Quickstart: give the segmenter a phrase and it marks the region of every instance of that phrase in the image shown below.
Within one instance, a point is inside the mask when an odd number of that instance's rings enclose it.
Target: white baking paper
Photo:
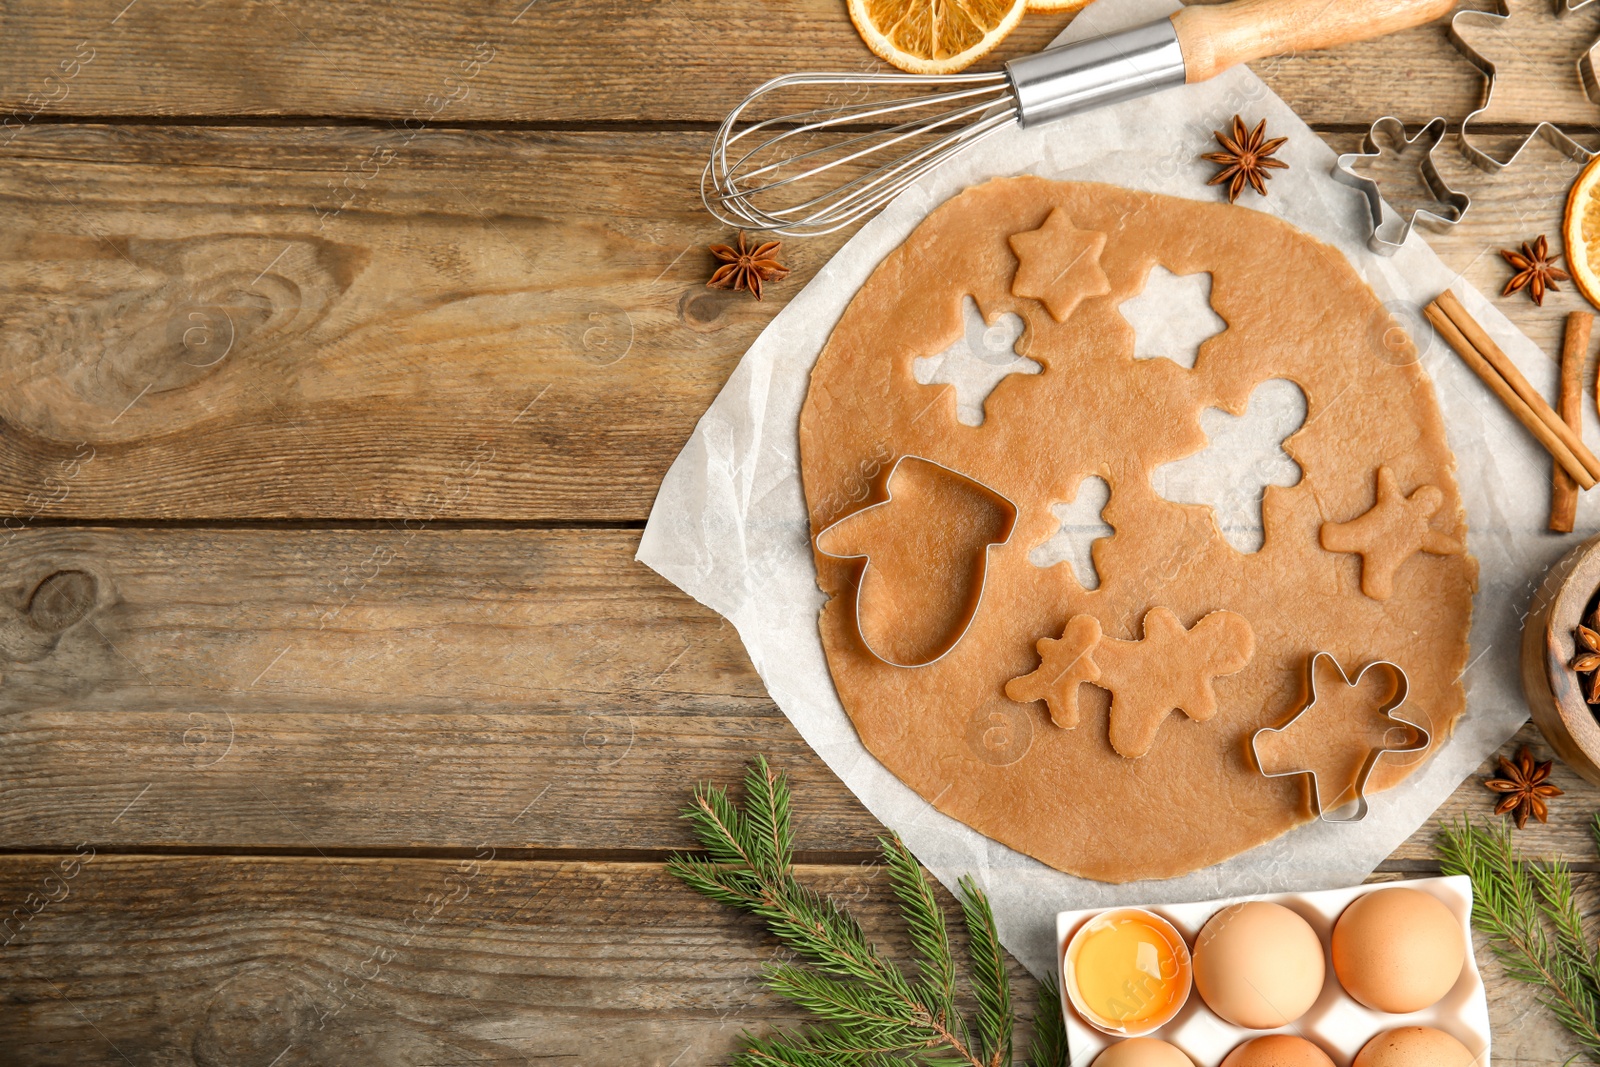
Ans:
[[[667,474],[642,538],[637,558],[734,623],[772,697],[822,759],[948,888],[970,871],[992,898],[1002,941],[1036,976],[1048,973],[1054,960],[1054,917],[1059,910],[1338,887],[1360,882],[1434,811],[1527,717],[1518,674],[1519,625],[1532,591],[1576,539],[1546,535],[1550,458],[1425,323],[1419,309],[1449,285],[1543,394],[1553,396],[1557,368],[1490,304],[1444,265],[1417,234],[1391,259],[1367,251],[1361,195],[1329,177],[1335,155],[1256,75],[1241,67],[1209,83],[1181,88],[1029,131],[1010,130],[944,166],[869,222],[771,323],[746,354]],[[1216,168],[1195,158],[1237,111],[1290,138],[1282,154],[1292,169],[1274,172],[1270,198],[1243,197],[1246,207],[1272,213],[1343,250],[1416,341],[1445,414],[1470,524],[1469,548],[1482,565],[1466,684],[1469,706],[1450,742],[1402,786],[1374,797],[1370,816],[1357,826],[1314,823],[1223,863],[1177,879],[1109,885],[1064,875],[937,812],[865,751],[833,688],[816,624],[824,600],[816,584],[798,460],[798,420],[813,363],[848,302],[885,255],[901,243],[930,210],[967,186],[998,176],[1030,173],[1054,179],[1099,181],[1187,198],[1216,200],[1204,184]],[[1098,0],[1063,34],[1063,40],[1124,28],[1176,10],[1173,0]],[[1596,504],[1582,501],[1578,528],[1594,528]],[[1600,448],[1592,415],[1584,437]]]

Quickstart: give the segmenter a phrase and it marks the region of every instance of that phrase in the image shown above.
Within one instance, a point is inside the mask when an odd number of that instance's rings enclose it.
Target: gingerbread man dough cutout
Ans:
[[[1131,641],[1103,637],[1098,620],[1082,615],[1070,619],[1060,641],[1039,641],[1042,664],[1035,672],[1009,681],[1004,690],[1012,700],[1047,700],[1055,724],[1071,729],[1079,721],[1076,687],[1084,681],[1095,682],[1113,693],[1109,729],[1111,745],[1123,757],[1136,758],[1149,752],[1162,725],[1172,711],[1182,711],[1191,721],[1206,722],[1218,712],[1213,678],[1242,671],[1254,654],[1254,633],[1245,618],[1231,611],[1212,611],[1187,631],[1172,610],[1158,606],[1145,614],[1143,639]]]
[[[1323,523],[1320,532],[1321,547],[1333,552],[1360,554],[1362,558],[1361,589],[1366,596],[1380,601],[1393,595],[1395,574],[1404,563],[1419,551],[1439,555],[1458,555],[1465,550],[1461,541],[1433,529],[1430,521],[1444,504],[1444,494],[1437,486],[1421,485],[1408,496],[1402,495],[1392,469],[1381,465],[1377,472],[1377,500],[1372,508],[1355,519],[1341,523]]]
[[[1102,674],[1090,655],[1102,639],[1102,629],[1098,620],[1089,615],[1078,615],[1069,620],[1060,640],[1042,639],[1035,644],[1042,661],[1040,667],[1031,674],[1012,679],[1005,686],[1006,697],[1019,703],[1046,701],[1054,725],[1066,729],[1076,728],[1080,720],[1078,697],[1081,683],[1097,681]]]

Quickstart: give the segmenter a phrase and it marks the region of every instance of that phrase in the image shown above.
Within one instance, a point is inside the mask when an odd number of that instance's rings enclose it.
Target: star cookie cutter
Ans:
[[[1467,160],[1488,173],[1498,173],[1514,164],[1534,137],[1538,137],[1575,162],[1586,163],[1598,154],[1584,147],[1551,122],[1541,122],[1519,143],[1509,159],[1502,161],[1473,145],[1469,133],[1474,120],[1489,109],[1493,100],[1497,71],[1495,63],[1469,43],[1460,33],[1458,25],[1463,18],[1483,24],[1504,23],[1512,17],[1509,9],[1505,13],[1469,9],[1456,12],[1451,18],[1448,33],[1451,42],[1484,76],[1486,81],[1481,105],[1467,115],[1460,127],[1460,147]],[[1595,48],[1591,46],[1576,62],[1577,73],[1586,95],[1593,101],[1600,96],[1600,79],[1593,60]],[[1558,19],[1588,5],[1594,0],[1551,0]]]
[[[1379,255],[1392,256],[1403,247],[1417,222],[1436,230],[1451,227],[1463,220],[1472,203],[1470,197],[1452,188],[1443,180],[1433,159],[1433,153],[1447,132],[1447,122],[1441,117],[1432,118],[1414,137],[1407,138],[1403,121],[1392,116],[1384,116],[1375,121],[1366,133],[1361,151],[1338,155],[1332,175],[1335,180],[1361,192],[1366,200],[1370,229],[1368,248]],[[1398,147],[1388,151],[1401,154],[1420,142],[1425,142],[1426,149],[1418,165],[1419,174],[1434,200],[1451,208],[1454,212],[1447,217],[1426,208],[1414,208],[1408,213],[1394,212],[1402,224],[1396,240],[1383,237],[1386,222],[1385,205],[1378,181],[1355,170],[1355,164],[1361,160],[1374,160],[1387,153],[1377,139],[1381,136]]]
[[[1251,752],[1259,770],[1263,766],[1257,744],[1261,734],[1283,734],[1316,706],[1318,699],[1315,672],[1318,662],[1324,660],[1331,664],[1347,687],[1356,687],[1370,670],[1381,667],[1392,670],[1396,680],[1395,692],[1380,710],[1380,714],[1394,722],[1411,728],[1418,736],[1418,740],[1410,745],[1391,747],[1384,743],[1370,750],[1355,782],[1355,814],[1346,818],[1336,818],[1322,808],[1319,782],[1315,770],[1302,768],[1275,773],[1261,772],[1267,779],[1307,775],[1311,778],[1310,796],[1312,811],[1321,821],[1332,823],[1353,823],[1363,821],[1370,810],[1366,795],[1366,785],[1380,758],[1387,753],[1404,754],[1425,751],[1431,742],[1431,733],[1418,723],[1394,714],[1405,702],[1409,692],[1409,679],[1404,669],[1392,661],[1380,660],[1369,662],[1352,681],[1332,654],[1318,650],[1306,662],[1310,700],[1283,726],[1258,729],[1251,737]],[[1348,802],[1335,810],[1350,806]]]
[[[864,647],[873,657],[890,666],[904,668],[930,666],[948,656],[966,635],[980,610],[989,579],[989,552],[1010,542],[1019,512],[1014,502],[989,486],[966,474],[926,457],[907,453],[900,456],[891,468],[885,482],[885,499],[840,517],[818,532],[812,539],[813,548],[822,556],[842,561],[865,560],[856,588],[854,614],[857,633]],[[820,546],[821,540],[836,527],[868,511],[890,505],[894,499],[892,488],[895,474],[907,460],[928,464],[980,489],[1002,503],[1007,514],[1004,536],[1000,541],[986,543],[984,565],[978,589],[959,631],[945,643],[932,658],[913,663],[900,663],[884,655],[872,646],[862,625],[861,589],[871,562],[871,554],[840,555],[823,550]]]

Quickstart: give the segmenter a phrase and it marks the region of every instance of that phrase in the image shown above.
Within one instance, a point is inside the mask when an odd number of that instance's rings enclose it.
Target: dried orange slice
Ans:
[[[1089,5],[1090,0],[1028,0],[1027,11],[1033,13],[1055,12],[1056,13],[1076,11]]]
[[[1027,0],[848,0],[849,16],[865,43],[878,56],[905,72],[940,76],[961,71],[992,50],[1018,24],[1027,8]]]
[[[1574,183],[1568,197],[1563,227],[1563,237],[1569,270],[1577,287],[1592,304],[1600,308],[1600,196],[1596,193],[1600,184],[1600,156],[1586,165]]]

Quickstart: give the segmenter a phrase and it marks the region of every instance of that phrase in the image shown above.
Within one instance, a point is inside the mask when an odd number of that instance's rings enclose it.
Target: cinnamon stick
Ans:
[[[1563,442],[1478,351],[1435,300],[1424,309],[1426,316],[1445,340],[1539,442],[1574,479],[1584,489],[1593,488],[1597,481]]]
[[[1484,359],[1492,366],[1534,413],[1574,455],[1590,475],[1591,485],[1600,478],[1600,460],[1583,443],[1580,436],[1561,419],[1464,307],[1453,293],[1446,289],[1435,301]]]
[[[1558,414],[1567,425],[1576,432],[1582,432],[1582,373],[1590,341],[1594,317],[1585,312],[1572,312],[1567,315],[1560,371],[1560,384],[1557,405]],[[1553,462],[1549,530],[1569,534],[1574,527],[1579,486],[1558,463]]]

